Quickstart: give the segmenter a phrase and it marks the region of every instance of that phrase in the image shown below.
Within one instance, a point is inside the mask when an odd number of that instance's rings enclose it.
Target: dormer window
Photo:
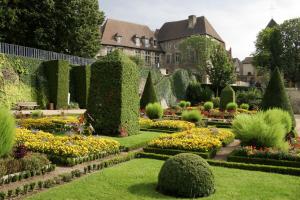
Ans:
[[[151,38],[150,41],[151,45],[154,47],[158,46],[157,45],[157,40],[155,38]]]
[[[138,47],[142,46],[141,45],[140,37],[136,35],[134,35],[133,39],[135,43],[136,46]]]
[[[143,43],[145,47],[149,47],[150,46],[149,39],[150,38],[145,37],[144,35],[142,38]]]
[[[115,36],[115,40],[118,42],[116,43],[121,43],[122,37],[120,34],[116,33]]]

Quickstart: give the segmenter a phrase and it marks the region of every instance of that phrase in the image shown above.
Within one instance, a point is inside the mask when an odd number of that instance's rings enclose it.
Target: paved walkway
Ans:
[[[227,158],[231,152],[239,147],[240,147],[240,141],[235,139],[234,141],[225,147],[222,147],[220,151],[219,150],[214,158],[216,160],[227,160]]]
[[[82,114],[87,110],[83,109],[75,109],[73,110],[40,110],[42,111],[44,116],[59,115],[63,114],[74,115],[78,115]],[[23,111],[12,110],[13,113],[21,112],[22,114],[27,115],[31,114],[33,112],[37,110],[21,110]]]

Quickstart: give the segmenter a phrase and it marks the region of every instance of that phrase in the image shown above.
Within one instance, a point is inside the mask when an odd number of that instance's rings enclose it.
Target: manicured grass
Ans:
[[[100,136],[103,137],[113,139],[119,142],[120,142],[121,146],[132,149],[139,148],[145,146],[148,142],[157,137],[163,134],[164,133],[159,132],[141,131],[140,130],[140,134],[127,137],[116,137]]]
[[[120,200],[154,200],[177,199],[172,197],[162,195],[155,190],[158,173],[164,161],[148,159],[136,159],[126,163],[86,176],[68,184],[56,187],[28,198],[28,200],[83,200]],[[300,193],[299,187],[300,181],[300,177],[260,172],[232,169],[217,167],[213,167],[213,171],[216,179],[216,193],[207,198],[198,198],[208,200],[294,200],[299,199]]]

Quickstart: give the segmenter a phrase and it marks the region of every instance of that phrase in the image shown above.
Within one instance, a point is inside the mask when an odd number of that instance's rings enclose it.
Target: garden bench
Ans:
[[[18,110],[23,110],[24,108],[33,109],[33,110],[39,106],[37,103],[38,102],[18,102],[17,105]]]

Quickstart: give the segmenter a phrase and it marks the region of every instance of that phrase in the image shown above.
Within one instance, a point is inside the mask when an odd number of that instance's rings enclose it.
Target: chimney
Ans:
[[[196,26],[197,19],[196,15],[190,15],[188,18],[188,28],[194,28],[195,24]]]

